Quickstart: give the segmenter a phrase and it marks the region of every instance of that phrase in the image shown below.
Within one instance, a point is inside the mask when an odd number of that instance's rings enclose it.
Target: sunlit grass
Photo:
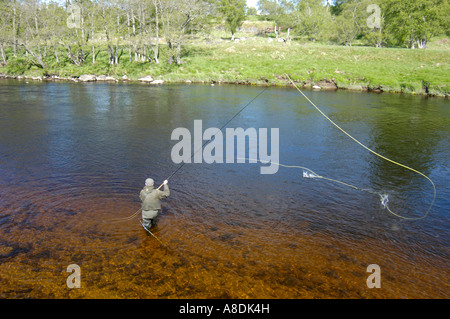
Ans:
[[[280,85],[284,85],[288,83],[284,74],[288,74],[293,79],[308,86],[323,80],[334,81],[339,88],[362,90],[379,89],[390,92],[419,93],[426,92],[439,95],[450,95],[450,50],[445,40],[431,44],[427,50],[414,50],[399,48],[379,48],[359,46],[350,47],[294,41],[290,45],[263,37],[247,38],[238,42],[232,42],[221,36],[212,41],[204,41],[204,39],[191,40],[184,46],[181,65],[167,64],[165,48],[161,46],[160,64],[129,61],[128,51],[125,47],[119,65],[109,65],[106,48],[102,49],[93,65],[90,55],[82,66],[77,66],[64,59],[57,64],[52,56],[46,59],[48,68],[44,70],[28,63],[26,59],[10,59],[8,65],[0,68],[0,72],[11,74],[28,74],[33,75],[52,74],[75,77],[84,74],[103,74],[118,77],[126,75],[132,80],[149,74],[158,79],[163,79],[167,82],[183,82],[189,80],[193,82],[217,82]]]
[[[355,87],[372,88],[379,87],[386,91],[397,91],[421,93],[425,86],[434,91],[450,93],[450,77],[449,68],[450,56],[449,51],[440,49],[418,50],[360,47],[348,47],[314,44],[299,44],[283,45],[279,43],[270,44],[266,43],[249,43],[224,43],[209,47],[211,54],[207,57],[200,55],[191,55],[184,60],[189,67],[179,66],[177,75],[180,79],[189,78],[193,69],[198,73],[207,74],[212,80],[221,81],[246,81],[253,83],[266,82],[270,84],[286,84],[282,74],[288,73],[296,82],[313,83],[323,80],[333,80],[341,88]],[[188,52],[190,47],[185,48]]]

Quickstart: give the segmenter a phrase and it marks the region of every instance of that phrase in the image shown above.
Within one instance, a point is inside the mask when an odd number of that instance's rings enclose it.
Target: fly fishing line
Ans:
[[[235,118],[240,114],[255,100],[262,94],[266,91],[268,87],[266,87],[261,91],[247,103],[237,112],[226,122],[217,131],[208,141],[204,142],[202,146],[192,154],[191,159],[193,158],[195,154],[203,149],[207,144],[211,142],[216,135],[220,132]],[[141,208],[129,216],[122,218],[111,219],[106,222],[123,222],[134,219],[141,210]],[[187,162],[182,162],[166,179],[167,181],[175,175]],[[158,242],[166,248],[169,248],[161,242],[157,236],[153,234],[150,230],[144,227],[147,232],[151,234],[155,238],[156,238]],[[158,190],[165,184],[163,183],[156,189]]]
[[[268,87],[266,87],[261,91],[252,99],[246,104],[237,112],[225,123],[217,130],[217,132],[212,135],[210,139],[204,142],[202,146],[193,153],[191,157],[191,161],[194,158],[195,154],[204,149],[205,146],[211,142],[215,138],[217,134],[223,130],[230,122],[240,114],[255,100],[262,94],[266,91]],[[174,170],[168,178],[166,178],[167,181],[179,171],[186,163],[187,162],[182,162],[178,168]],[[160,189],[164,184],[162,184],[156,189]]]
[[[261,91],[247,103],[237,112],[226,122],[217,131],[211,138],[203,143],[203,145],[192,154],[191,159],[191,161],[195,154],[202,150],[207,144],[211,142],[216,135],[220,132],[235,118],[240,114],[255,100],[262,94],[266,91],[268,87],[266,87]],[[141,208],[139,210],[132,214],[126,217],[121,218],[111,219],[108,221],[113,222],[118,222],[130,220],[134,218],[139,212]],[[186,163],[187,162],[182,162],[166,179],[167,181],[175,175]],[[157,189],[159,190],[164,184],[161,184]]]
[[[389,198],[387,194],[383,194],[377,193],[380,197],[381,203],[388,211],[390,213],[400,218],[408,220],[418,220],[422,219],[426,217],[430,211],[434,203],[436,196],[436,188],[434,183],[428,176],[421,172],[408,166],[395,161],[384,156],[374,151],[368,147],[348,133],[338,125],[332,120],[304,94],[287,74],[285,74],[289,80],[296,89],[317,111],[339,130],[346,135],[351,139],[362,147],[367,150],[371,153],[384,160],[420,175],[428,180],[431,184],[433,188],[433,198],[427,210],[423,216],[417,217],[406,217],[401,215],[394,212],[390,209],[388,204]],[[336,180],[320,177],[328,180],[343,184],[356,189],[360,189],[358,187]]]

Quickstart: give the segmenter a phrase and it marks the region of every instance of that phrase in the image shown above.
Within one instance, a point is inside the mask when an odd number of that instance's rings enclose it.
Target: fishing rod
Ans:
[[[224,124],[217,131],[208,141],[204,142],[202,146],[191,155],[191,160],[193,159],[194,155],[204,148],[205,146],[211,142],[216,135],[220,132],[235,118],[240,114],[255,100],[267,90],[268,86],[267,86],[246,104],[236,113]],[[167,181],[177,173],[186,163],[187,162],[183,162],[166,178],[166,182]],[[156,189],[158,190],[165,184],[163,183]]]
[[[247,103],[237,112],[225,123],[220,127],[217,131],[208,141],[204,142],[202,146],[192,154],[191,159],[192,161],[192,159],[196,153],[203,149],[207,144],[211,142],[216,135],[220,132],[235,118],[240,114],[255,100],[266,91],[268,87],[266,87],[254,97]],[[182,169],[182,168],[186,163],[187,162],[183,162],[167,177],[165,181],[167,181],[173,177],[176,173]],[[168,249],[168,247],[162,243],[160,239],[155,235],[146,227],[144,226],[142,222],[141,223],[142,225],[147,232],[151,235],[163,246]],[[136,216],[140,209],[138,211],[131,216],[127,217],[123,220],[128,220],[134,218],[132,217]],[[158,191],[163,185],[167,184],[163,182],[157,189]]]
[[[197,152],[203,149],[207,144],[211,142],[216,135],[220,132],[235,118],[245,110],[248,106],[268,89],[267,85],[262,91],[261,91],[247,103],[227,121],[217,131],[208,141],[204,142],[202,146],[191,155],[191,160]],[[110,220],[110,222],[121,222],[133,219],[139,212],[143,208],[139,208],[136,212],[129,216],[121,218]],[[182,168],[187,162],[183,162],[166,178],[166,182],[173,177],[176,173],[182,169]],[[144,229],[156,239],[162,245],[167,248],[169,248],[161,242],[156,235],[153,234],[148,228],[144,227]],[[158,190],[166,183],[162,183],[157,189]],[[142,226],[144,226],[142,223],[141,221]]]
[[[155,235],[140,221],[141,224],[146,231],[158,241],[161,245],[167,249],[169,248]]]

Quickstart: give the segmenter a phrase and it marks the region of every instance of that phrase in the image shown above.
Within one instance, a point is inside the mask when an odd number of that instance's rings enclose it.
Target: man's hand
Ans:
[[[163,184],[166,185],[168,184],[168,180],[164,180]]]

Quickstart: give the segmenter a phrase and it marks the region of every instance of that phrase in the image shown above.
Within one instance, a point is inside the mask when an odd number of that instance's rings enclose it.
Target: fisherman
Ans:
[[[168,186],[168,182],[166,179],[163,184],[165,186],[163,191],[154,188],[154,180],[148,177],[145,181],[145,185],[140,194],[140,198],[142,202],[142,215],[143,223],[144,227],[149,228],[157,223],[155,220],[161,207],[161,200],[166,198],[170,195],[170,191]]]

